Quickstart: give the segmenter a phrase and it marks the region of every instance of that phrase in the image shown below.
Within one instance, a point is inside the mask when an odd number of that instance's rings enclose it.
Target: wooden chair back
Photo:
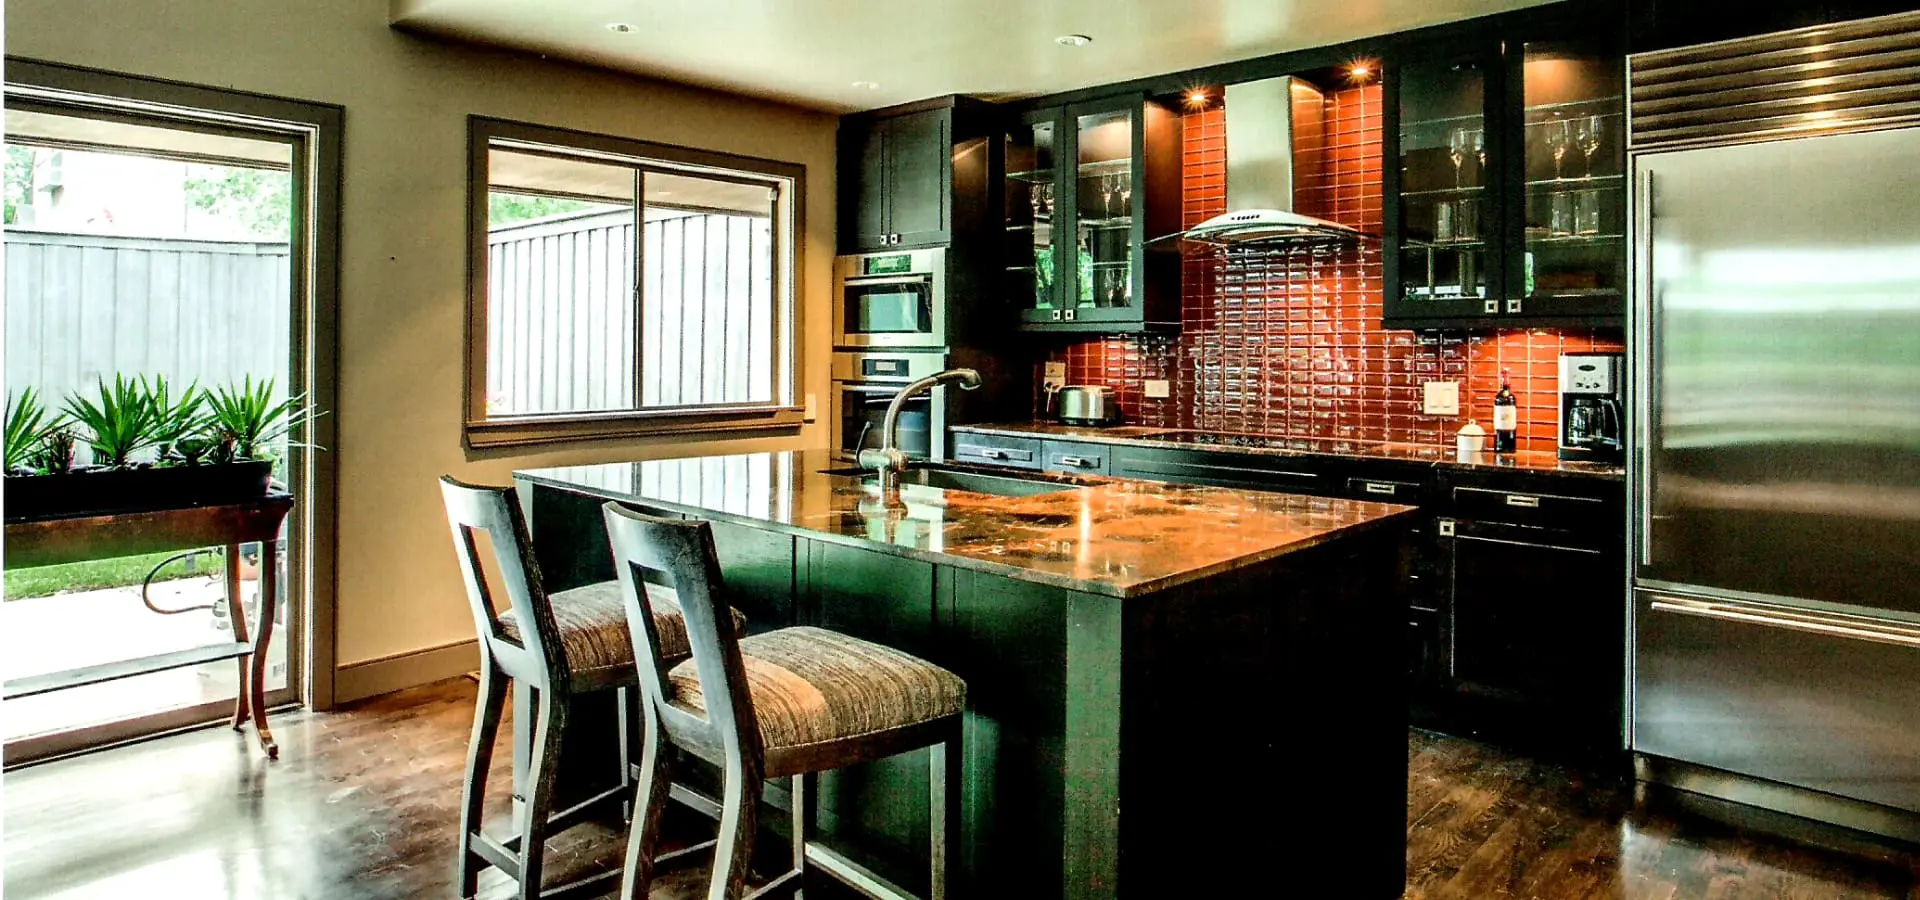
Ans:
[[[764,755],[711,528],[705,521],[656,518],[609,501],[603,509],[615,570],[627,608],[627,615],[650,718],[664,726],[676,742],[716,761],[757,763]],[[676,593],[706,708],[704,720],[669,704],[674,689],[667,676],[647,587],[649,583],[666,586]]]
[[[570,682],[570,672],[556,623],[532,553],[530,534],[514,488],[466,484],[446,475],[440,479],[449,525],[479,637],[488,655],[510,675],[541,686],[564,685]],[[486,534],[509,608],[519,624],[519,644],[509,640],[503,632],[474,532]]]

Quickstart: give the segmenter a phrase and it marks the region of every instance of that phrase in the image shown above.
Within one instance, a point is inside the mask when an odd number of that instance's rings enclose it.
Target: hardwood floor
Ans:
[[[168,896],[207,898],[386,898],[451,897],[459,778],[473,707],[473,684],[459,679],[385,697],[337,714],[291,713],[273,719],[283,758],[269,764],[243,734],[211,729],[8,773],[5,777],[4,895],[11,899],[151,896],[163,884]],[[1415,731],[1409,737],[1408,898],[1616,898],[1620,900],[1917,898],[1914,857],[1896,852],[1864,857],[1822,851],[1635,805],[1631,785],[1536,761],[1469,741]],[[589,825],[552,844],[550,878],[567,878],[613,863],[621,836],[610,828]],[[652,895],[675,900],[702,896],[703,869],[672,874]],[[491,814],[504,823],[507,808],[505,748],[500,749]],[[482,897],[506,896],[505,881],[490,871]]]

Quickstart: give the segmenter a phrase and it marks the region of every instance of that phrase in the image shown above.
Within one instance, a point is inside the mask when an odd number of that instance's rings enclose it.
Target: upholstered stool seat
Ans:
[[[897,650],[824,629],[809,627],[792,627],[738,640],[746,679],[764,748],[772,758],[779,751],[861,738],[907,728],[958,715],[964,707],[966,684],[951,672]],[[705,719],[707,708],[694,662],[690,659],[670,669],[673,706]],[[766,777],[783,775],[769,766]]]
[[[633,647],[627,624],[624,602],[618,582],[606,581],[547,595],[566,657],[574,673],[613,669],[625,674],[634,671]],[[663,658],[676,661],[691,656],[684,619],[672,590],[656,585],[648,587]],[[517,618],[509,608],[497,617],[504,637],[516,643],[522,642]],[[737,610],[730,610],[735,635],[745,634],[746,617]]]

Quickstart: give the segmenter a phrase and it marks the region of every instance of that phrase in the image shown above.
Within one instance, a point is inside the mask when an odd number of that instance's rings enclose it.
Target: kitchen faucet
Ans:
[[[897,447],[897,427],[899,414],[905,403],[914,396],[942,384],[952,383],[967,391],[980,387],[982,380],[978,371],[970,368],[956,368],[942,371],[910,383],[901,389],[888,405],[882,424],[882,446],[878,449],[863,449],[857,453],[857,462],[860,467],[873,469],[877,473],[882,497],[891,497],[897,488],[898,477],[907,467],[908,459]]]

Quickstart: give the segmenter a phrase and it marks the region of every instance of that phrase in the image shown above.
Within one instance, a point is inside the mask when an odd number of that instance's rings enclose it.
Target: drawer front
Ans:
[[[1344,495],[1354,499],[1417,505],[1421,497],[1423,485],[1417,482],[1359,477],[1346,478]]]
[[[1112,468],[1113,475],[1183,483],[1322,495],[1337,493],[1339,486],[1310,459],[1121,448],[1116,448]]]
[[[1518,490],[1502,490],[1480,487],[1454,486],[1450,497],[1453,514],[1459,518],[1551,529],[1600,534],[1619,532],[1623,526],[1620,507],[1601,498]]]
[[[954,433],[952,437],[952,456],[955,461],[1037,469],[1041,467],[1041,441],[1036,439],[965,433]]]
[[[1048,471],[1104,475],[1110,473],[1110,457],[1113,449],[1110,445],[1055,441],[1044,441],[1043,446],[1043,468]]]

